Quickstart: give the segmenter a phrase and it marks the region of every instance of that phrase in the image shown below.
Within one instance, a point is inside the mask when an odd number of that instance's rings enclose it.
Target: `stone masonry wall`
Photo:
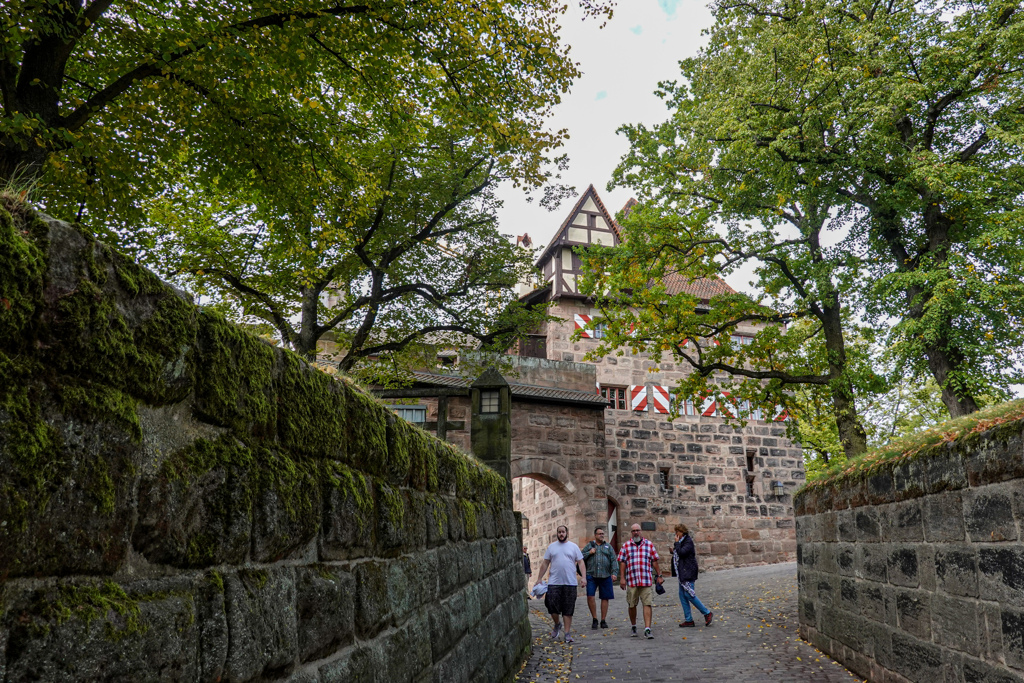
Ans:
[[[683,416],[669,422],[662,413],[605,409],[605,427],[608,459],[603,485],[617,506],[620,531],[635,522],[654,522],[655,530],[644,532],[663,551],[671,551],[674,525],[681,522],[691,527],[702,569],[793,561],[796,549],[792,495],[805,481],[801,448],[787,439],[783,424],[752,420],[743,428],[726,425],[724,418]],[[609,356],[593,361],[601,386],[658,385],[672,387],[688,370],[670,362],[657,364],[643,355],[633,355],[627,350],[623,356]],[[582,301],[561,298],[548,312],[562,321],[548,324],[547,348],[550,359],[580,362],[599,341],[591,339],[572,340],[574,314],[596,315],[595,311]],[[779,498],[770,490],[773,480],[783,483],[785,494]],[[747,475],[753,475],[752,495],[747,494]],[[662,486],[662,470],[668,474],[667,486]],[[753,469],[748,469],[748,455],[752,456]]]
[[[914,458],[883,466],[867,477],[832,485],[814,485],[797,495],[797,518],[801,636],[858,674],[874,681],[965,681],[995,683],[1024,680],[1024,451],[1020,421],[948,444],[942,444]]]
[[[475,460],[394,416],[360,388],[312,369],[289,352],[272,347],[199,307],[143,269],[71,227],[11,205],[0,209],[0,681],[98,681],[102,680],[359,682],[511,680],[529,647],[530,631],[524,600],[518,525],[508,503],[508,483]]]

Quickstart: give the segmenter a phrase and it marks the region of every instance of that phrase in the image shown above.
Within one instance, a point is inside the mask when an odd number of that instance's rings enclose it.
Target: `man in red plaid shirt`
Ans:
[[[631,540],[623,544],[618,555],[620,567],[620,587],[625,590],[630,620],[632,625],[631,636],[637,637],[636,620],[637,612],[635,607],[642,602],[645,627],[644,636],[649,639],[653,638],[651,629],[652,621],[653,590],[652,584],[655,579],[660,585],[662,578],[658,562],[659,557],[653,543],[642,536],[640,524],[633,524],[631,528]]]

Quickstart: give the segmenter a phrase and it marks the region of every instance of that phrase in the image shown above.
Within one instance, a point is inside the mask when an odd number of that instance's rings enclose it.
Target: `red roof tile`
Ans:
[[[701,299],[707,300],[723,294],[736,294],[735,290],[724,281],[718,278],[700,278],[691,280],[678,273],[668,273],[662,280],[669,294],[688,293]]]

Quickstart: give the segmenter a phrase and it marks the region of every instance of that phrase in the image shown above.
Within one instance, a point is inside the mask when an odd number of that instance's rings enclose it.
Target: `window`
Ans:
[[[755,497],[754,488],[754,475],[748,475],[746,479],[746,494],[749,499]]]
[[[669,482],[670,470],[669,468],[660,468],[659,471],[661,488],[663,492],[669,490],[670,486]]]
[[[592,337],[598,339],[606,337],[606,323],[602,322],[600,323],[592,324]]]
[[[731,334],[730,339],[733,344],[739,346],[752,344],[754,338],[752,336],[741,334]]]
[[[500,410],[500,392],[495,390],[490,390],[486,391],[481,391],[480,408],[480,413],[498,413]]]
[[[625,397],[626,391],[625,387],[611,387],[601,386],[601,396],[606,399],[610,408],[614,409],[623,410],[627,410]]]
[[[387,407],[400,417],[414,424],[423,425],[426,421],[426,406],[410,405],[391,405]]]

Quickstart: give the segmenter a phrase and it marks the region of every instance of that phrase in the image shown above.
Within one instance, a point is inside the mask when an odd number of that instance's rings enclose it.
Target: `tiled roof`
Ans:
[[[533,385],[510,383],[510,387],[513,397],[525,399],[544,399],[554,402],[580,404],[596,408],[607,406],[607,401],[597,394],[578,391]],[[457,388],[469,388],[472,382],[469,378],[465,378],[452,375],[421,372],[413,372],[416,383]]]
[[[724,294],[736,294],[735,290],[724,281],[718,278],[701,278],[690,280],[678,273],[668,273],[661,279],[669,294],[676,294],[684,292],[705,300]]]

